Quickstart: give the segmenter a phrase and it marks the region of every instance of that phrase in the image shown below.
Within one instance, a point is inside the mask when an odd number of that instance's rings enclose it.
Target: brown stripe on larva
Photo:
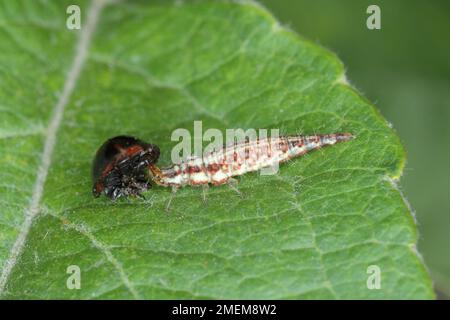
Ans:
[[[220,170],[220,165],[217,163],[211,163],[206,166],[206,172],[213,173],[215,173]]]

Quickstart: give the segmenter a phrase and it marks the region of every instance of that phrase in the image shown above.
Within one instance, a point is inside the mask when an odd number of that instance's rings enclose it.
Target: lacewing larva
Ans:
[[[171,187],[175,190],[181,187],[189,185],[219,185],[231,182],[233,177],[238,176],[272,166],[277,163],[282,163],[311,151],[340,142],[351,140],[354,136],[349,133],[338,133],[333,134],[302,136],[298,135],[259,139],[244,142],[223,147],[217,151],[207,154],[202,157],[192,157],[180,163],[160,168],[155,165],[160,155],[159,147],[129,136],[119,136],[108,140],[99,149],[94,160],[93,169],[93,177],[94,181],[93,194],[97,197],[102,193],[113,200],[120,197],[135,196],[142,197],[141,193],[151,187],[151,182],[164,187]]]

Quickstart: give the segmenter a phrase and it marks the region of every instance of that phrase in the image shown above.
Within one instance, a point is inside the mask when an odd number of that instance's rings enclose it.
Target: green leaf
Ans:
[[[395,182],[400,177],[405,161],[405,154],[397,136],[374,108],[347,84],[342,64],[334,55],[284,28],[264,9],[252,2],[217,2],[173,3],[116,2],[112,4],[77,2],[82,12],[82,27],[80,31],[66,29],[66,7],[75,1],[4,1],[0,2],[0,144],[1,182],[0,243],[0,293],[3,298],[422,298],[434,298],[430,280],[415,248],[417,233],[412,215]],[[202,189],[186,187],[177,193],[169,214],[163,208],[172,191],[156,186],[145,194],[148,200],[111,201],[92,198],[90,171],[93,155],[103,141],[118,134],[132,134],[160,146],[162,153],[160,164],[170,164],[170,150],[177,142],[170,139],[174,128],[186,128],[192,131],[194,120],[202,120],[203,129],[252,128],[280,128],[286,134],[351,132],[358,136],[355,140],[314,152],[281,166],[278,176],[262,176],[256,173],[243,176],[238,184],[244,199],[226,186],[212,187],[209,192],[207,204],[202,203]],[[381,290],[368,290],[367,270],[373,264],[381,269]],[[82,288],[73,290],[67,288],[68,266],[80,266]]]

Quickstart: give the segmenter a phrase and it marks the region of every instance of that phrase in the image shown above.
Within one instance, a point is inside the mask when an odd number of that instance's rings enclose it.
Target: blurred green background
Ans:
[[[355,0],[260,0],[282,23],[307,38],[335,52],[345,65],[349,82],[373,102],[398,133],[408,153],[408,160],[401,182],[401,187],[415,212],[420,234],[418,247],[432,276],[439,298],[450,299],[450,169],[450,125],[450,1],[415,1],[399,0],[377,1]],[[381,10],[381,30],[368,30],[366,26],[367,6],[377,4]]]

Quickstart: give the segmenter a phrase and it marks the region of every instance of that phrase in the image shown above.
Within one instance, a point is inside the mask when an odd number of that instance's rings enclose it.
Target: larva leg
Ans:
[[[238,180],[230,177],[227,181],[228,186],[233,190],[241,197],[243,197],[243,195],[241,191],[237,188]]]
[[[202,192],[203,202],[206,203],[207,201],[207,196],[206,198],[209,189],[209,185],[208,184],[204,184],[202,187]]]
[[[170,196],[165,208],[165,211],[168,212],[170,211],[170,206],[173,199],[178,189],[178,187],[174,186],[172,186],[172,189],[171,196]]]

